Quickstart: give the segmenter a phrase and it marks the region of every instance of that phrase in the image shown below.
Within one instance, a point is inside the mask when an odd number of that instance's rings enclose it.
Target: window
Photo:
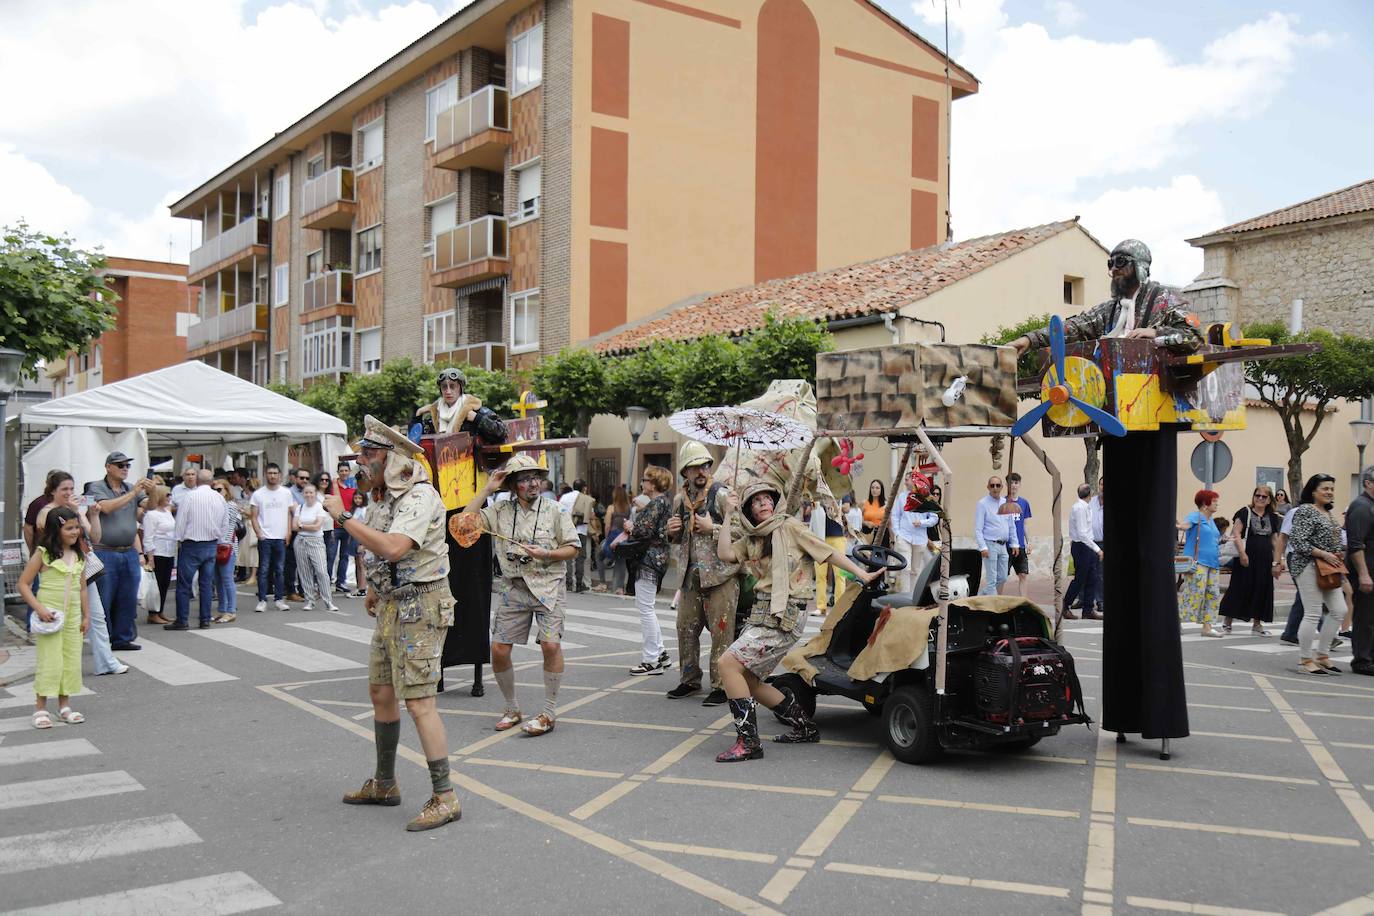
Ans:
[[[288,353],[283,352],[276,354],[276,369],[275,380],[280,383],[285,383],[288,379]]]
[[[305,269],[306,279],[308,280],[317,276],[323,271],[323,250],[320,249],[315,251],[308,253],[305,260]]]
[[[289,264],[275,265],[274,275],[273,306],[285,305],[289,300],[290,273]]]
[[[423,339],[423,358],[426,363],[432,363],[438,353],[450,352],[454,347],[454,315],[451,311],[425,316]]]
[[[435,138],[437,117],[440,112],[455,105],[458,100],[458,85],[456,77],[451,77],[426,92],[426,128],[425,141],[431,141]]]
[[[306,167],[306,179],[310,180],[320,176],[324,171],[324,156],[321,155],[309,160]]]
[[[274,181],[273,212],[274,218],[280,218],[286,216],[290,210],[290,176],[288,172],[276,177]]]
[[[365,374],[374,374],[380,371],[381,365],[381,328],[377,328],[359,332],[360,358],[361,371]]]
[[[380,119],[361,128],[359,132],[358,147],[361,151],[361,160],[357,167],[357,171],[364,171],[381,164],[383,157],[384,142],[383,123]]]
[[[431,243],[441,234],[456,227],[456,196],[434,204],[430,207],[431,226]]]
[[[512,317],[511,342],[511,352],[524,352],[537,349],[539,345],[540,303],[540,295],[538,289],[511,294],[511,313]]]
[[[382,228],[380,224],[357,233],[355,261],[358,276],[379,270],[382,266]]]
[[[542,76],[542,47],[543,27],[540,23],[512,40],[509,59],[512,63],[511,76],[511,95],[517,95],[539,84]]]
[[[352,341],[353,333],[351,317],[332,317],[311,322],[304,326],[302,334],[302,377],[306,378],[322,374],[349,371],[352,365]]]
[[[98,368],[102,365],[103,357],[103,346],[100,344],[96,344],[93,351],[93,357],[91,363],[91,368]]]
[[[1066,305],[1083,305],[1083,278],[1065,275],[1063,278],[1063,303]]]
[[[541,190],[541,165],[536,161],[531,164],[519,167],[515,170],[517,187],[515,219],[520,220],[533,218],[539,215]]]

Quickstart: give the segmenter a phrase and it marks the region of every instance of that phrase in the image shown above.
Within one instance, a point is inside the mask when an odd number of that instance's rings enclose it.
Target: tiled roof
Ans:
[[[1244,232],[1294,224],[1374,210],[1374,178],[1309,200],[1224,227],[1201,237]]]
[[[690,340],[712,334],[735,336],[762,325],[769,310],[781,316],[807,316],[823,322],[890,312],[925,297],[1077,225],[1077,216],[1073,219],[966,240],[947,246],[933,246],[834,269],[794,276],[685,300],[651,316],[622,326],[588,342],[599,352],[632,351],[659,339]]]

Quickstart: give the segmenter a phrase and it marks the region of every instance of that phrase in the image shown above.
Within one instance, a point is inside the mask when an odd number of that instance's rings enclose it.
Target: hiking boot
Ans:
[[[345,794],[342,800],[344,804],[361,805],[399,806],[401,802],[401,798],[398,784],[394,781],[387,783],[381,783],[373,778],[368,778],[360,789]]]
[[[728,750],[717,756],[716,762],[736,762],[764,757],[758,733],[755,702],[752,698],[736,699],[728,700],[737,733],[736,741]]]
[[[407,824],[406,830],[410,832],[418,832],[438,827],[461,818],[461,805],[455,792],[451,791],[434,795],[427,801],[419,815]]]
[[[707,707],[723,705],[728,701],[723,689],[717,688],[713,688],[703,700],[701,705]]]

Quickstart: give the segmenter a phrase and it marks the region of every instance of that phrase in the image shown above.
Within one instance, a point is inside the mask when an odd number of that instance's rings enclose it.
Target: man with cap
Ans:
[[[459,819],[462,808],[451,786],[446,736],[435,700],[440,673],[440,652],[453,616],[453,601],[447,584],[448,560],[444,504],[429,478],[420,447],[368,415],[359,449],[370,480],[383,483],[383,498],[369,506],[365,523],[354,519],[336,492],[325,496],[324,507],[334,519],[367,552],[365,609],[378,620],[372,637],[369,670],[369,689],[374,711],[376,770],[360,789],[343,796],[346,804],[400,805],[400,792],[393,773],[400,729],[398,699],[403,700],[416,726],[428,765],[433,794],[418,816],[407,824],[407,831],[428,830]]]
[[[111,646],[115,650],[138,650],[136,625],[138,592],[142,575],[139,553],[136,549],[139,504],[154,490],[153,482],[145,477],[132,486],[127,483],[132,460],[120,450],[106,455],[105,478],[85,484],[85,494],[97,503],[101,518],[101,538],[93,547],[106,571],[95,582],[106,613]]]
[[[723,705],[726,701],[719,670],[719,658],[734,639],[734,621],[739,595],[738,565],[724,563],[717,554],[716,528],[724,522],[728,488],[711,481],[713,458],[703,444],[688,439],[681,447],[678,459],[682,485],[674,500],[673,513],[666,526],[669,541],[676,546],[678,567],[684,571],[676,620],[681,682],[666,693],[669,698],[683,698],[701,690],[700,636],[703,629],[708,629],[711,641],[709,668],[711,689],[701,705],[708,706]]]
[[[503,715],[494,728],[504,732],[524,721],[516,699],[511,646],[526,643],[533,624],[542,651],[545,703],[541,714],[522,725],[525,734],[539,737],[555,728],[556,698],[565,666],[561,646],[565,612],[564,563],[576,555],[580,543],[571,516],[540,496],[542,483],[549,473],[527,454],[521,452],[489,476],[484,487],[465,508],[466,512],[481,512],[485,529],[503,537],[498,553],[504,590],[492,624],[492,669],[505,701]],[[513,497],[483,508],[488,499],[502,488],[508,489]]]

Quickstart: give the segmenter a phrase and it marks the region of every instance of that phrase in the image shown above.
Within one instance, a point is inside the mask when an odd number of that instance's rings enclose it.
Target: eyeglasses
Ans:
[[[1268,500],[1271,497],[1266,493],[1256,493],[1252,496],[1255,498]]]
[[[1002,484],[999,483],[995,484],[988,484],[988,489],[998,489],[1002,488]]]
[[[1123,254],[1117,254],[1109,257],[1107,261],[1107,265],[1109,269],[1113,269],[1124,268],[1134,264],[1134,259],[1127,255]]]
[[[130,466],[130,463],[124,462],[122,463],[112,463],[111,466],[120,469],[128,470]]]

